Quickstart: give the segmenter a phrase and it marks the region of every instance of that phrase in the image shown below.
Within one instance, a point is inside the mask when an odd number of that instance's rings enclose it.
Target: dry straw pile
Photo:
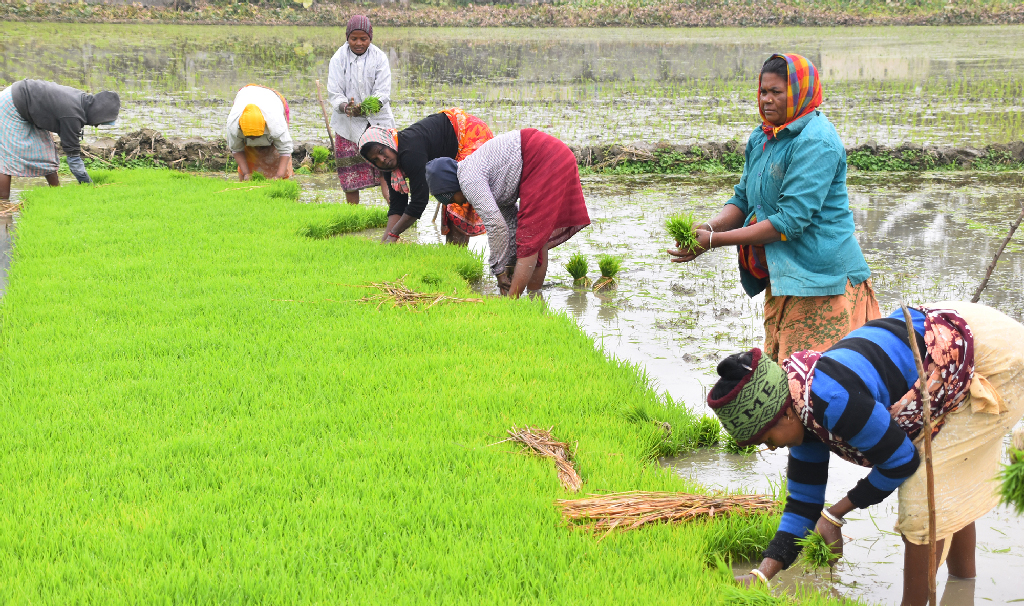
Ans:
[[[572,500],[558,500],[555,504],[562,508],[563,516],[570,522],[585,526],[596,532],[610,532],[618,527],[627,530],[635,529],[647,524],[662,522],[681,522],[703,517],[711,518],[717,515],[739,515],[768,514],[778,512],[780,503],[767,495],[701,495],[682,493],[656,492],[625,492],[602,495],[593,495],[587,498]]]
[[[391,303],[392,307],[402,307],[426,305],[423,309],[428,309],[440,303],[479,303],[484,300],[480,298],[459,298],[438,293],[427,293],[410,290],[404,283],[405,276],[394,282],[371,283],[364,287],[379,289],[380,293],[364,297],[357,301],[365,303],[376,303],[377,308],[386,303]]]
[[[582,480],[573,466],[569,446],[564,442],[557,441],[551,434],[551,427],[547,430],[529,427],[513,428],[507,431],[510,437],[497,443],[514,442],[522,444],[526,449],[542,457],[554,459],[558,473],[559,479],[564,488],[575,492],[579,491],[582,485]]]

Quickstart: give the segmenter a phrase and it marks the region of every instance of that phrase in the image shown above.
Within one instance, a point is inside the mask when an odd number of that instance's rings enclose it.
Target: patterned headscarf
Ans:
[[[773,54],[768,60],[778,57],[783,58],[787,63],[787,97],[786,122],[780,126],[776,126],[770,123],[758,107],[763,122],[761,127],[770,140],[794,121],[814,111],[822,103],[822,90],[817,68],[808,60],[799,54]],[[758,83],[758,95],[760,95],[761,76],[759,74]]]
[[[384,128],[373,126],[369,126],[360,137],[357,146],[361,154],[365,145],[371,143],[378,143],[396,152],[398,151],[397,130],[392,128]],[[393,190],[400,193],[410,193],[410,189],[407,183],[404,174],[397,165],[391,172],[391,176],[390,183]],[[370,160],[364,156],[367,161],[371,161]]]
[[[365,15],[354,15],[349,20],[346,29],[346,41],[353,31],[362,31],[366,32],[372,42],[373,34],[373,29],[370,21]]]
[[[721,422],[726,431],[742,446],[755,443],[772,427],[778,422],[787,407],[790,397],[786,374],[781,367],[762,353],[761,349],[755,348],[751,350],[751,363],[749,372],[728,392],[717,399],[713,398],[714,390],[708,395],[707,402]]]

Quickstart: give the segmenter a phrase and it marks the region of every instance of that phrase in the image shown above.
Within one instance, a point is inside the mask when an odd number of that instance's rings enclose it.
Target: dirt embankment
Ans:
[[[334,26],[345,23],[352,13],[365,13],[377,26],[430,27],[603,27],[610,26],[685,27],[844,26],[867,25],[968,25],[1024,23],[1024,4],[983,0],[866,3],[838,2],[815,6],[800,0],[783,0],[769,4],[746,3],[729,0],[668,0],[643,6],[587,5],[537,3],[521,4],[475,4],[443,7],[396,3],[376,5],[318,2],[305,9],[301,3],[210,2],[203,0],[175,0],[167,6],[144,6],[138,3],[111,4],[59,3],[14,1],[0,4],[0,20],[111,23],[259,24],[266,25],[313,25]]]
[[[589,171],[628,174],[716,172],[741,172],[744,161],[744,145],[737,140],[723,142],[704,142],[693,145],[673,145],[665,142],[622,145],[570,146],[582,168]],[[980,147],[924,146],[908,142],[896,147],[882,146],[870,141],[847,149],[849,165],[855,169],[870,171],[978,170],[1024,170],[1024,141]],[[120,167],[156,165],[193,170],[224,170],[231,160],[225,141],[196,138],[165,138],[159,131],[144,129],[115,139],[105,138],[82,144],[82,149],[90,161]],[[322,140],[296,143],[292,158],[294,167],[313,166],[312,152],[315,146],[328,147]]]

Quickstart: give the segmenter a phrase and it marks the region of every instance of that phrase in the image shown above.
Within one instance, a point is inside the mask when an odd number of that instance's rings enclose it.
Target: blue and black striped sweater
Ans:
[[[920,460],[910,438],[891,418],[889,408],[907,393],[918,379],[916,364],[907,340],[907,328],[900,309],[889,317],[872,321],[849,334],[824,353],[816,365],[811,386],[811,401],[814,417],[834,435],[839,436],[862,453],[872,464],[872,470],[847,495],[855,506],[862,508],[881,502],[917,470]],[[806,430],[803,443],[790,449],[787,473],[788,496],[779,529],[763,555],[782,562],[786,568],[795,560],[800,550],[795,541],[813,529],[823,507],[828,474],[830,449],[811,432]],[[910,310],[920,351],[924,352],[924,315],[916,310]]]

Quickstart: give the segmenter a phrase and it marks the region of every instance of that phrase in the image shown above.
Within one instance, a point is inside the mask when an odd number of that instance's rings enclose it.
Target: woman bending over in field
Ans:
[[[465,159],[487,141],[493,138],[493,133],[483,121],[459,108],[452,108],[429,116],[400,131],[370,126],[359,139],[360,154],[389,177],[389,207],[387,228],[381,242],[395,242],[402,233],[421,217],[429,200],[429,192],[425,176],[425,167],[429,161],[439,158],[451,158],[458,162]],[[478,216],[471,211],[464,214],[462,207],[445,210],[442,216],[442,233],[446,235],[448,243],[467,245],[469,237],[484,233],[484,227]]]
[[[925,605],[928,593],[928,512],[925,469],[921,462],[922,403],[918,374],[901,309],[889,317],[868,322],[823,352],[808,350],[795,352],[779,366],[758,349],[730,356],[718,364],[719,379],[707,399],[726,430],[740,445],[765,444],[771,449],[789,447],[788,494],[780,526],[757,569],[736,579],[742,583],[765,582],[794,562],[801,548],[795,542],[813,529],[821,533],[837,554],[842,554],[844,516],[852,510],[877,504],[899,488],[898,528],[905,544],[903,606]],[[1003,439],[1024,413],[1024,327],[998,311],[982,305],[946,301],[911,310],[915,335],[928,378],[934,439],[932,449],[936,513],[936,563],[947,563],[950,576],[975,577],[975,522],[999,503],[998,483],[993,481],[1000,466]],[[823,508],[830,458],[832,454],[872,470],[835,505]]]
[[[427,164],[426,175],[431,194],[448,207],[469,205],[482,219],[488,238],[491,271],[497,278],[502,294],[518,298],[525,289],[538,290],[543,285],[550,249],[566,241],[590,223],[581,187],[575,155],[563,142],[534,128],[503,134],[485,143],[475,154],[458,163],[449,158],[436,159]],[[513,258],[515,266],[511,279],[506,268]]]

